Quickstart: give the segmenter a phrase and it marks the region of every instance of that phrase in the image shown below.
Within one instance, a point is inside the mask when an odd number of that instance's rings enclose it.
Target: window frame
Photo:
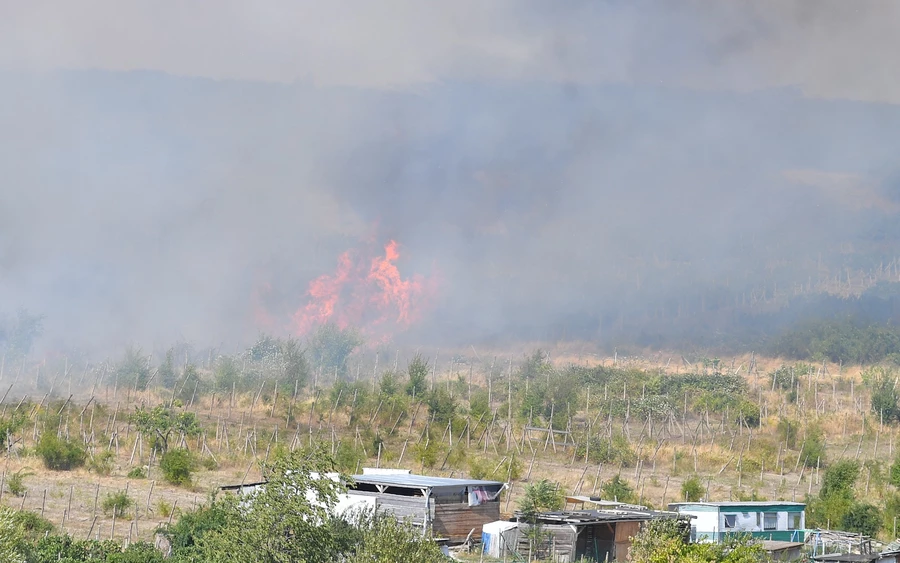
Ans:
[[[762,525],[761,527],[763,531],[778,531],[778,512],[762,512]],[[770,517],[773,521],[772,527],[768,527],[768,520]]]
[[[723,513],[723,528],[728,530],[737,529],[737,519],[738,513]],[[729,527],[729,517],[731,520],[731,524]]]

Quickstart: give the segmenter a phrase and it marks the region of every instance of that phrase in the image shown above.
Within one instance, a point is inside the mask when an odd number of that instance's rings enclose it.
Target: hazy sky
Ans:
[[[180,337],[203,343],[236,342],[256,334],[251,294],[267,284],[266,305],[280,319],[302,306],[307,282],[334,269],[341,250],[397,238],[402,274],[429,276],[441,282],[421,334],[460,341],[509,331],[541,336],[552,326],[591,336],[620,317],[679,307],[706,286],[734,291],[805,281],[824,256],[842,268],[841,250],[892,232],[900,188],[895,154],[900,132],[900,59],[896,58],[900,3],[872,1],[496,2],[240,2],[156,1],[0,2],[0,311],[24,307],[47,315],[48,345],[105,349],[129,342],[157,345]]]

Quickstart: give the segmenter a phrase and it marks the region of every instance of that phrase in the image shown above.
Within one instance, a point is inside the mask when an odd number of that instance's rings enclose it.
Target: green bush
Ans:
[[[191,482],[191,475],[193,467],[193,458],[189,451],[185,449],[173,449],[165,453],[160,460],[160,468],[166,481],[175,485],[189,485]]]
[[[697,502],[702,498],[705,490],[698,476],[693,476],[683,482],[681,489],[681,496],[683,501],[688,502]]]
[[[55,432],[46,431],[42,434],[36,449],[36,453],[42,460],[47,469],[56,470],[70,470],[84,465],[86,457],[86,452],[84,448],[76,443],[56,436]]]
[[[54,530],[54,526],[50,521],[34,512],[27,510],[15,511],[15,520],[21,528],[29,537],[38,537],[46,535]]]
[[[92,457],[88,465],[89,470],[95,472],[99,475],[106,476],[110,475],[114,466],[115,456],[112,451],[104,451]]]
[[[127,510],[134,505],[134,500],[129,497],[126,491],[122,490],[114,493],[107,493],[101,505],[105,514],[120,517],[124,516]]]
[[[801,463],[808,467],[815,467],[819,464],[824,465],[826,452],[824,439],[822,431],[818,427],[812,426],[807,431],[806,437],[801,445],[800,458]]]
[[[147,477],[147,473],[143,467],[135,467],[128,472],[127,477],[133,479],[143,479]]]
[[[602,498],[618,502],[633,504],[639,501],[634,488],[626,481],[617,475],[608,481],[602,484],[600,489]]]
[[[10,493],[17,497],[21,497],[27,489],[24,485],[24,478],[35,474],[24,467],[13,474],[9,475],[7,483]]]
[[[857,502],[852,505],[844,516],[842,521],[843,529],[849,532],[861,534],[871,537],[875,536],[882,526],[882,515],[880,510],[875,506],[871,504],[862,502]]]

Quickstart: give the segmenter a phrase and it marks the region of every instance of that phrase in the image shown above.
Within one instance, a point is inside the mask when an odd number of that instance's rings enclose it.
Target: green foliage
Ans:
[[[195,414],[191,412],[176,412],[174,408],[160,405],[148,410],[140,406],[131,416],[130,419],[140,433],[151,441],[151,446],[157,449],[164,454],[168,451],[170,436],[183,434],[187,437],[195,436],[199,434],[201,430]]]
[[[896,351],[900,348],[900,328],[890,325],[881,325],[873,324],[864,326],[851,319],[845,318],[834,320],[814,320],[800,323],[774,338],[769,339],[766,352],[773,356],[820,361],[824,359],[836,363],[841,362],[868,365],[895,358]]]
[[[110,540],[101,541],[87,540],[78,540],[67,535],[47,535],[36,541],[29,551],[28,563],[55,563],[59,562],[72,563],[85,561],[115,563],[153,563],[160,560],[120,559],[123,554],[121,546],[118,542]]]
[[[186,561],[200,561],[198,544],[206,534],[212,531],[222,529],[228,522],[228,515],[223,506],[212,498],[210,503],[190,512],[186,512],[173,524],[161,527],[159,531],[169,542],[176,557],[181,557]]]
[[[143,479],[147,477],[146,470],[142,467],[134,467],[127,473],[127,477],[131,479]]]
[[[692,476],[684,481],[681,488],[681,499],[686,502],[697,502],[704,496],[705,489],[700,479],[696,476]]]
[[[668,563],[675,562],[698,563],[712,561],[728,563],[759,563],[768,559],[760,543],[747,536],[733,536],[721,543],[689,543],[690,524],[680,519],[660,519],[646,522],[634,538],[630,552],[630,560],[634,563]]]
[[[583,459],[586,454],[591,463],[613,463],[625,467],[632,467],[637,463],[638,457],[626,436],[620,432],[614,432],[610,438],[594,435],[589,438],[589,447],[579,443],[575,454]]]
[[[143,354],[141,349],[129,347],[122,358],[117,365],[115,373],[118,385],[132,387],[138,390],[145,390],[150,378],[150,370],[147,356]]]
[[[854,487],[859,475],[860,467],[855,460],[843,460],[833,464],[826,470],[820,490],[817,498],[809,499],[807,513],[809,525],[825,528],[834,527],[842,524],[855,501]]]
[[[873,538],[878,532],[882,525],[882,513],[877,507],[871,504],[862,502],[856,502],[850,506],[849,510],[845,514],[842,521],[843,530],[854,533],[862,534]]]
[[[473,420],[473,424],[479,420],[483,421],[490,418],[490,414],[489,395],[486,389],[477,388],[473,390],[469,405],[469,413]]]
[[[780,418],[777,425],[776,430],[781,442],[785,442],[787,448],[792,449],[796,449],[799,427],[795,421],[785,418]]]
[[[8,438],[20,430],[25,424],[27,419],[24,413],[18,410],[7,417],[0,418],[0,448],[6,449],[8,442]]]
[[[37,538],[48,534],[54,530],[54,525],[48,520],[35,513],[28,510],[15,511],[14,516],[16,521],[28,538]]]
[[[341,481],[317,477],[334,470],[334,462],[325,445],[318,445],[313,449],[298,449],[292,452],[284,451],[276,453],[275,459],[263,468],[268,483],[254,494],[239,499],[231,494],[213,502],[212,509],[220,514],[221,524],[205,531],[196,541],[196,560],[212,563],[240,561],[249,563],[287,561],[302,561],[307,563],[332,562],[338,546],[333,529],[321,524],[330,520],[329,513],[336,504],[338,494],[346,490]]]
[[[896,386],[896,377],[892,371],[882,368],[869,368],[863,375],[864,380],[871,386],[871,407],[878,417],[887,422],[900,420],[900,393]]]
[[[457,407],[456,401],[449,393],[444,386],[437,386],[433,391],[428,394],[426,401],[428,408],[429,417],[433,420],[435,425],[444,427],[455,418]]]
[[[623,503],[634,504],[638,502],[636,491],[628,482],[619,475],[615,476],[601,485],[600,489],[601,497],[606,500],[610,500]]]
[[[890,472],[889,479],[890,484],[896,487],[900,487],[900,457],[896,457],[890,468]]]
[[[33,475],[34,473],[26,468],[22,468],[8,476],[7,485],[9,490],[14,496],[19,497],[23,496],[27,489],[24,484],[24,478]]]
[[[36,453],[42,460],[45,467],[52,470],[70,470],[84,465],[87,453],[84,448],[76,443],[57,436],[55,432],[47,431],[43,432],[36,448]]]
[[[418,353],[409,364],[407,368],[408,380],[405,389],[405,393],[410,396],[417,397],[421,397],[425,394],[428,387],[427,380],[429,369],[428,359],[423,359]]]
[[[807,467],[813,467],[825,465],[826,461],[826,449],[824,435],[821,429],[818,426],[812,425],[807,428],[806,436],[801,446],[800,453],[800,461]]]
[[[176,485],[190,485],[191,481],[191,476],[194,464],[193,457],[187,449],[174,449],[166,452],[160,459],[160,469],[162,470],[164,479],[171,484]]]
[[[309,345],[314,365],[324,373],[329,374],[336,373],[340,376],[345,375],[347,371],[347,361],[350,356],[357,348],[363,344],[363,339],[357,330],[350,327],[343,329],[332,323],[327,323],[316,329],[310,339]]]
[[[216,359],[213,374],[213,379],[215,388],[218,392],[231,394],[232,390],[241,391],[248,389],[241,377],[241,368],[236,360],[229,356],[223,356]]]
[[[558,483],[554,483],[546,479],[542,479],[533,483],[529,483],[525,487],[523,495],[518,502],[518,508],[524,520],[528,522],[534,522],[537,515],[542,512],[559,510],[564,506],[565,496]]]
[[[355,552],[346,559],[347,563],[391,563],[402,562],[443,563],[448,561],[436,543],[422,534],[421,530],[405,522],[400,521],[392,515],[377,513],[371,514],[365,513],[354,522],[356,528],[361,531],[361,537],[355,547]]]
[[[23,551],[25,536],[21,523],[17,518],[13,510],[4,506],[0,508],[0,561],[7,563],[24,563],[26,560]]]
[[[847,498],[853,498],[853,488],[859,475],[860,469],[858,462],[851,460],[840,460],[826,470],[819,495],[821,499],[833,496],[839,496]]]
[[[335,450],[335,463],[337,468],[348,473],[356,472],[359,467],[365,460],[367,456],[363,449],[355,445],[352,441],[346,440],[341,440],[338,444]]]
[[[123,517],[128,509],[135,505],[134,501],[123,489],[114,493],[107,493],[101,505],[103,511],[108,517],[113,515],[119,518]]]
[[[385,371],[377,384],[379,384],[379,391],[382,396],[387,397],[394,397],[399,391],[399,387],[400,387],[397,375],[391,371]]]
[[[526,357],[522,365],[520,366],[518,375],[520,379],[532,381],[539,379],[546,379],[547,375],[553,370],[552,366],[549,361],[549,355],[540,349],[535,349],[531,355]]]
[[[106,450],[99,453],[90,458],[88,465],[88,469],[98,474],[99,475],[106,476],[110,475],[113,469],[115,460],[114,452]]]

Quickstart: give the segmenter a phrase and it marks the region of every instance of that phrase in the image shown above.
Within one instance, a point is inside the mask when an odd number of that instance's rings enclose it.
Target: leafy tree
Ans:
[[[697,502],[702,498],[705,490],[698,476],[692,476],[684,481],[681,488],[681,492],[682,500],[686,502]]]
[[[124,356],[119,362],[116,368],[116,377],[119,384],[125,386],[131,386],[138,390],[145,390],[150,378],[150,371],[147,358],[139,348],[129,347],[126,351]]]
[[[347,361],[350,356],[364,341],[358,331],[351,327],[343,329],[332,323],[328,323],[318,328],[310,338],[310,349],[314,364],[326,374],[336,373],[340,376],[345,375],[347,371]]]
[[[393,397],[400,391],[400,387],[397,376],[393,371],[385,371],[382,375],[378,382],[380,394],[385,397]]]
[[[105,514],[110,515],[114,515],[119,518],[123,517],[128,509],[134,505],[134,500],[128,495],[126,491],[122,490],[114,493],[107,493],[101,505],[102,508]]]
[[[855,502],[854,487],[860,471],[860,465],[855,460],[842,460],[832,465],[826,469],[821,489],[817,498],[808,500],[808,516],[810,525],[825,528],[841,524]]]
[[[632,504],[636,503],[638,500],[635,490],[628,482],[619,475],[615,475],[612,479],[603,483],[600,488],[601,496],[607,500]]]
[[[523,495],[518,504],[519,511],[527,522],[533,523],[541,512],[560,510],[563,506],[565,499],[564,494],[559,485],[546,479],[542,479],[533,483],[529,483],[525,487]]]
[[[894,420],[900,420],[900,393],[895,384],[895,378],[891,372],[882,368],[870,368],[864,376],[869,381],[872,388],[871,402],[871,406],[876,415],[883,418],[886,422]]]
[[[190,412],[177,412],[172,408],[163,405],[159,405],[149,410],[140,407],[131,415],[130,419],[140,433],[151,441],[152,447],[157,448],[163,455],[169,450],[169,441],[173,435],[189,437],[199,435],[201,429],[194,413]]]
[[[824,465],[826,460],[826,453],[824,435],[821,429],[818,426],[812,425],[807,428],[806,437],[801,445],[800,458],[803,464],[808,467],[815,467],[818,465]]]
[[[166,353],[163,361],[158,368],[157,373],[157,379],[164,388],[169,389],[173,389],[179,382],[179,377],[176,369],[175,350],[171,347]]]
[[[429,365],[428,360],[423,358],[417,354],[409,364],[407,368],[408,380],[405,389],[407,395],[415,397],[422,397],[428,388],[427,381],[429,370]]]
[[[327,446],[320,444],[310,448],[276,452],[275,460],[263,467],[268,483],[254,494],[240,499],[230,494],[213,503],[214,510],[221,511],[222,525],[206,531],[197,541],[197,560],[212,563],[239,561],[254,563],[301,561],[309,563],[332,562],[338,546],[334,530],[322,524],[330,521],[330,514],[345,486],[341,479],[334,480],[324,476],[335,468]]]
[[[427,404],[430,418],[433,418],[435,424],[444,426],[454,419],[456,413],[457,405],[455,400],[443,386],[439,386],[427,395]]]
[[[856,502],[850,506],[849,510],[845,514],[842,521],[843,529],[847,531],[873,537],[877,534],[882,525],[882,513],[877,507],[871,504],[863,502]]]
[[[781,418],[778,423],[776,429],[781,441],[785,442],[788,449],[793,449],[797,446],[798,429],[797,423],[789,419]]]

